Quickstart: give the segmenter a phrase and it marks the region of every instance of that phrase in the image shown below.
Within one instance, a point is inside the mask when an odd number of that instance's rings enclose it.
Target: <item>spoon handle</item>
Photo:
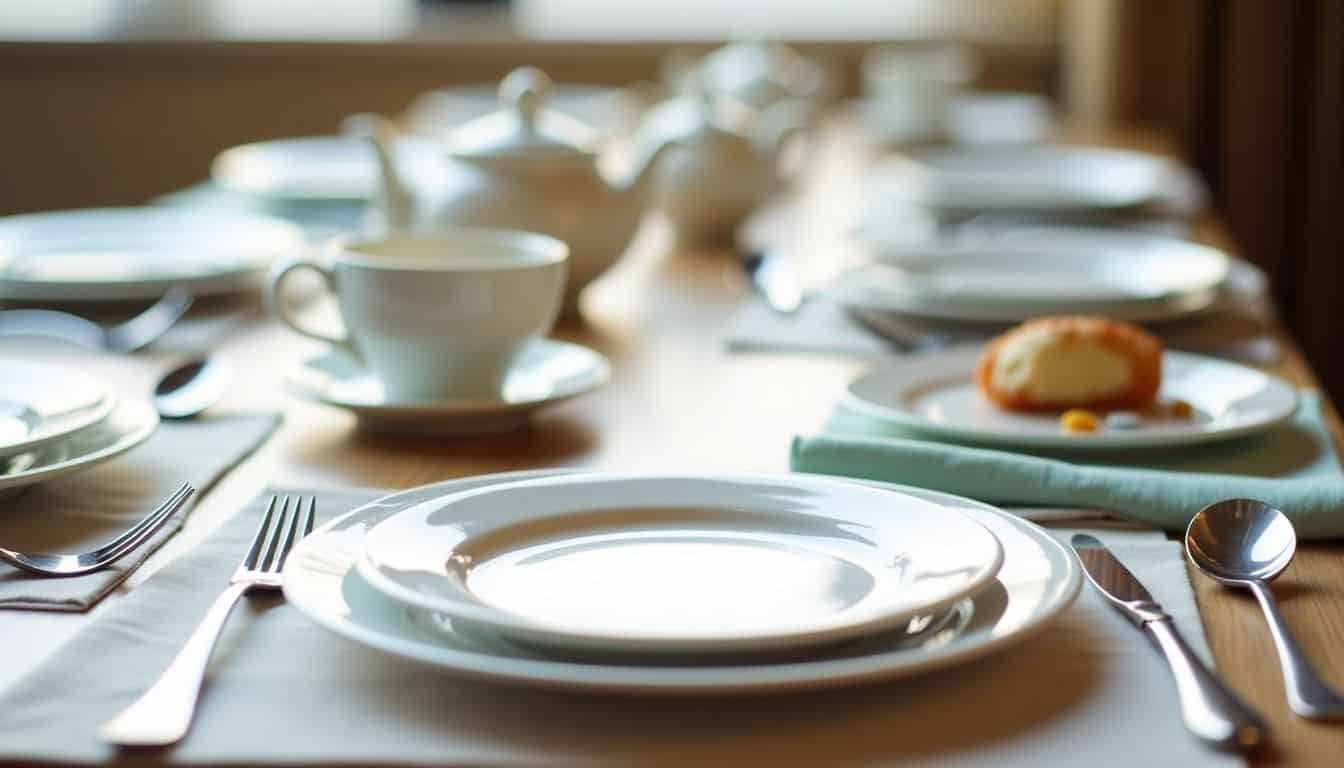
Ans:
[[[1249,749],[1266,741],[1267,728],[1260,716],[1233,693],[1200,661],[1176,629],[1170,617],[1164,615],[1159,619],[1148,621],[1142,625],[1167,660],[1175,681],[1183,720],[1190,731],[1209,744],[1223,749]]]
[[[1344,719],[1344,698],[1321,679],[1289,632],[1287,625],[1267,584],[1261,581],[1250,581],[1246,584],[1260,604],[1265,614],[1279,658],[1287,697],[1291,709],[1301,717],[1320,720]]]

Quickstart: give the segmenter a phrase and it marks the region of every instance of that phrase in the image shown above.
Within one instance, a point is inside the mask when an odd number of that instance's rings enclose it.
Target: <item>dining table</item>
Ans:
[[[203,497],[183,529],[108,599],[87,614],[0,611],[0,636],[7,638],[0,659],[0,691],[9,686],[163,566],[201,541],[267,486],[405,488],[453,478],[530,468],[569,467],[656,471],[788,471],[790,440],[823,424],[847,383],[870,363],[845,356],[729,351],[723,334],[744,303],[756,300],[733,248],[677,249],[664,222],[651,215],[622,261],[588,290],[581,319],[561,321],[552,335],[598,349],[613,365],[610,384],[588,395],[540,412],[529,429],[505,434],[464,438],[383,434],[360,429],[349,412],[297,399],[282,387],[282,374],[321,347],[286,330],[268,315],[259,298],[202,300],[184,324],[145,352],[107,360],[125,386],[151,387],[155,376],[186,356],[210,350],[232,361],[241,374],[218,412],[279,411],[283,423],[260,449]],[[1253,598],[1188,570],[1219,674],[1268,718],[1274,746],[1249,758],[1253,764],[1308,766],[1336,765],[1344,754],[1344,727],[1299,719],[1288,709],[1269,631]],[[837,117],[827,122],[807,164],[805,179],[761,218],[762,230],[787,243],[805,279],[814,283],[834,272],[862,197],[861,175],[873,152],[850,121]],[[1273,588],[1305,651],[1333,683],[1344,688],[1344,544],[1312,541],[1301,544],[1291,566]],[[1059,130],[1063,141],[1172,153],[1170,137],[1152,130],[1066,127]],[[1267,369],[1304,388],[1319,384],[1286,330],[1275,327],[1283,354]],[[1190,222],[1194,239],[1238,253],[1213,205]],[[1337,410],[1326,402],[1327,421],[1338,445],[1344,434]],[[319,304],[311,309],[319,317],[332,310]]]

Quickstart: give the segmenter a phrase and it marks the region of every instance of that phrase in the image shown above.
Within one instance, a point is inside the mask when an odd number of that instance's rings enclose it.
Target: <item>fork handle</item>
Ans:
[[[183,738],[190,727],[201,686],[213,649],[231,611],[251,585],[247,583],[237,583],[232,585],[217,598],[182,649],[151,687],[138,699],[99,729],[102,740],[112,743],[129,746],[157,746],[173,744]]]

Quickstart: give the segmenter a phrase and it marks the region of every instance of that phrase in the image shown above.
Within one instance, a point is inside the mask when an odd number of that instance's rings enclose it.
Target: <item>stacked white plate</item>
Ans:
[[[1073,211],[1125,209],[1160,199],[1175,170],[1171,163],[1161,156],[1135,151],[1050,145],[1024,147],[975,147],[929,150],[890,157],[874,169],[869,178],[871,197],[894,204],[911,204],[951,213],[968,213],[992,211]]]
[[[286,562],[285,591],[290,602],[318,624],[378,650],[456,673],[523,684],[621,693],[742,694],[821,687],[912,674],[977,657],[1038,631],[1072,601],[1081,582],[1072,556],[1034,525],[979,503],[939,493],[807,475],[631,475],[557,470],[505,474],[451,481],[395,494],[344,515],[305,539]]]
[[[0,491],[23,487],[88,468],[127,451],[147,439],[158,425],[158,416],[148,401],[122,401],[101,381],[78,370],[20,360],[0,359]]]
[[[1134,322],[1166,322],[1210,310],[1220,298],[1234,265],[1223,251],[1175,238],[1146,233],[1106,230],[1036,228],[1015,233],[1010,230],[983,237],[966,237],[936,244],[876,249],[874,261],[845,273],[826,289],[829,297],[851,310],[945,321],[984,323],[1014,323],[1047,314],[1093,314]]]
[[[305,246],[304,234],[296,225],[266,216],[224,212],[152,207],[73,210],[0,217],[0,299],[31,301],[84,301],[157,299],[174,286],[184,286],[197,295],[239,292],[256,288],[272,260],[295,253]]]

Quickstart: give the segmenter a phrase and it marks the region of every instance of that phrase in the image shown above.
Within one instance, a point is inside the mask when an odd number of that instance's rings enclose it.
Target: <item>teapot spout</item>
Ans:
[[[371,148],[375,155],[380,179],[378,187],[377,208],[381,212],[384,226],[388,233],[407,231],[412,228],[414,211],[414,197],[399,175],[393,155],[397,132],[394,125],[384,117],[372,114],[358,114],[346,118],[342,123],[342,133],[363,139]]]
[[[663,156],[675,148],[681,146],[681,142],[673,139],[664,139],[644,145],[633,165],[632,171],[622,184],[618,185],[624,194],[643,205],[648,199],[658,167]]]

